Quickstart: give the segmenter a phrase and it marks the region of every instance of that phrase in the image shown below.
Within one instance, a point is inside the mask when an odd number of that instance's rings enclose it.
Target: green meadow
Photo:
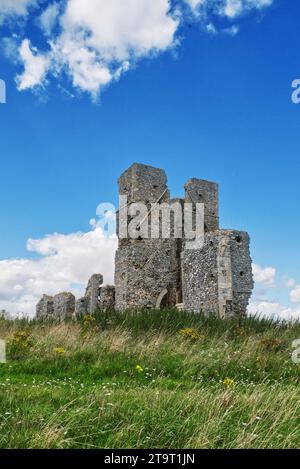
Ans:
[[[109,448],[113,449],[146,448],[300,448],[300,366],[292,361],[293,341],[300,339],[300,324],[277,323],[266,319],[250,318],[223,321],[213,316],[208,318],[178,311],[166,310],[117,313],[99,313],[81,320],[61,323],[18,320],[12,321],[0,320],[0,338],[6,341],[7,363],[0,365],[0,448]]]

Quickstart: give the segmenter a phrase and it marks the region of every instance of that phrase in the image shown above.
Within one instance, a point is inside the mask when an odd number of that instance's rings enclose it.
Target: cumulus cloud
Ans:
[[[266,301],[260,302],[253,302],[249,305],[248,309],[249,315],[256,315],[277,320],[282,320],[291,321],[300,320],[300,305],[294,309],[283,305],[278,302]]]
[[[33,317],[35,313],[35,306],[42,294],[46,293],[52,295],[56,294],[62,291],[72,291],[78,298],[83,294],[88,278],[95,273],[102,273],[106,284],[114,283],[114,256],[117,245],[117,240],[115,235],[108,237],[104,235],[100,226],[86,233],[79,232],[66,235],[56,233],[39,239],[29,239],[27,245],[28,251],[38,254],[38,259],[10,259],[0,261],[0,309],[4,309],[15,315],[20,312]]]
[[[46,76],[47,71],[50,65],[50,59],[47,55],[43,54],[39,54],[35,48],[32,48],[29,40],[25,39],[22,43],[19,50],[20,56],[24,66],[24,70],[22,74],[18,75],[16,79],[18,86],[18,90],[24,90],[28,88],[32,88],[38,86],[42,86]]]
[[[20,90],[32,89],[43,84],[48,76],[58,80],[67,75],[75,89],[89,93],[95,100],[107,85],[120,79],[123,74],[132,68],[142,59],[151,58],[175,47],[179,44],[179,27],[187,21],[195,20],[209,33],[223,32],[235,36],[239,29],[238,25],[230,23],[219,28],[215,24],[215,18],[224,18],[231,20],[251,10],[258,10],[270,5],[272,0],[189,0],[73,0],[46,2],[39,2],[39,0],[0,0],[0,21],[13,15],[28,17],[28,9],[38,16],[34,24],[38,24],[44,35],[44,47],[40,50],[34,49],[36,45],[32,37],[26,37],[19,45],[19,60],[23,66],[23,72],[18,75],[17,82]]]
[[[256,284],[259,284],[269,288],[275,286],[276,270],[274,267],[262,267],[256,264],[253,264],[253,270],[254,280]]]
[[[255,285],[255,290],[248,309],[248,313],[251,315],[257,315],[278,320],[300,320],[300,284],[298,287],[295,280],[291,278],[284,278],[280,283],[276,279],[277,272],[275,267],[263,267],[253,263],[253,270]],[[270,299],[274,296],[274,292],[279,293],[285,293],[285,297],[289,292],[291,303],[298,304],[294,307],[284,305],[277,301]],[[286,290],[282,290],[283,287]]]
[[[95,98],[104,87],[114,80],[118,80],[123,73],[127,71],[140,59],[160,53],[174,46],[176,42],[175,36],[179,23],[178,18],[170,13],[170,0],[122,0],[112,0],[108,2],[104,0],[68,0],[64,11],[59,16],[59,10],[57,4],[50,5],[40,18],[40,24],[48,37],[49,35],[47,56],[30,54],[27,41],[26,55],[24,61],[24,44],[20,49],[20,54],[24,64],[24,73],[20,79],[21,84],[20,89],[29,89],[35,87],[39,82],[37,74],[34,79],[27,80],[28,70],[35,58],[35,65],[40,65],[40,81],[43,80],[47,71],[51,72],[56,76],[63,72],[68,74],[75,88],[89,93]],[[59,19],[59,34],[51,35],[52,28]]]

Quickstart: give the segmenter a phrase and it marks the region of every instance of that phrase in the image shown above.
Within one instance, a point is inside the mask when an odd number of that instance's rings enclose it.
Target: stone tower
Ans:
[[[127,205],[119,208],[118,224],[119,247],[116,254],[115,265],[116,310],[125,310],[129,308],[149,307],[174,306],[181,294],[180,255],[177,240],[160,238],[151,240],[150,223],[152,215],[153,204],[163,203],[170,204],[170,198],[166,176],[163,170],[140,164],[133,164],[128,170],[123,173],[119,179],[119,195],[127,198]],[[121,238],[120,227],[121,221],[130,223],[132,217],[131,205],[140,202],[146,203],[147,209],[146,218],[143,214],[140,223],[140,234],[135,239]],[[131,207],[127,214],[127,207]]]
[[[201,311],[206,314],[218,313],[222,318],[245,314],[253,288],[252,264],[250,254],[250,240],[248,234],[244,232],[225,230],[219,230],[219,214],[218,185],[214,183],[197,179],[191,179],[185,185],[185,202],[204,203],[204,227],[205,233],[203,249],[187,249],[184,244],[181,258],[182,270],[183,302],[185,309],[197,312]]]
[[[204,226],[205,232],[209,232],[214,231],[219,229],[219,189],[217,184],[212,182],[207,181],[193,178],[187,181],[184,187],[185,189],[185,203],[191,203],[194,205],[197,203],[204,203]]]

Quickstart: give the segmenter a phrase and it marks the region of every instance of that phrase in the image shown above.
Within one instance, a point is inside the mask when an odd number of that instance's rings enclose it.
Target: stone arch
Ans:
[[[167,306],[168,294],[168,290],[164,288],[158,297],[156,304],[156,309],[161,309],[162,306]]]

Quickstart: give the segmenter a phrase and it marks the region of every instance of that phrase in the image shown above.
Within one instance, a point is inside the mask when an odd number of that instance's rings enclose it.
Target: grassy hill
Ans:
[[[0,320],[0,338],[8,341],[7,348],[8,362],[0,365],[0,448],[295,448],[300,446],[300,367],[292,362],[292,342],[300,337],[300,325],[282,324],[251,318],[240,320],[222,321],[214,317],[206,318],[176,311],[146,311],[139,313],[99,314],[78,322],[50,323]]]

